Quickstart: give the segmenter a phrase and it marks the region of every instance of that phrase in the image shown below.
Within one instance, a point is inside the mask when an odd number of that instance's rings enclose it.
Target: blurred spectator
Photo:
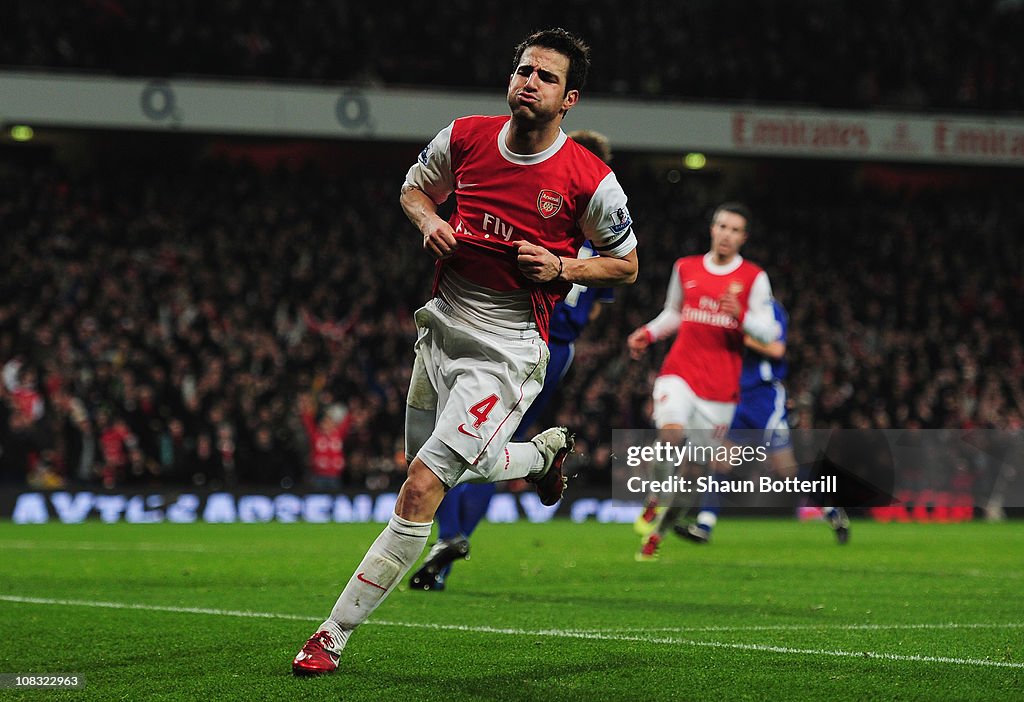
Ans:
[[[341,487],[341,478],[346,466],[344,444],[352,424],[352,418],[341,404],[332,404],[318,415],[315,401],[306,394],[299,397],[298,410],[309,444],[309,484],[314,490],[335,491]]]
[[[112,417],[107,408],[100,408],[96,414],[96,427],[102,460],[97,469],[104,488],[112,488],[122,484],[141,470],[142,455],[139,450],[137,438],[133,435],[122,417]]]
[[[0,231],[5,232],[0,270],[0,475],[6,481],[76,481],[118,486],[255,484],[291,489],[306,476],[307,435],[297,410],[300,397],[314,397],[322,409],[346,398],[343,484],[385,490],[401,483],[404,400],[415,332],[410,315],[428,289],[433,272],[415,242],[394,235],[403,229],[396,194],[401,173],[340,175],[319,169],[269,170],[207,158],[194,163],[93,164],[74,175],[45,160],[0,168]],[[888,186],[878,177],[845,184],[824,164],[775,164],[743,186],[763,225],[747,244],[752,259],[763,262],[791,316],[791,418],[801,427],[943,428],[1020,430],[1024,408],[1024,251],[1017,242],[1024,220],[1019,178],[973,171],[965,182],[914,189]],[[641,278],[584,333],[552,416],[577,430],[593,482],[607,480],[613,429],[649,426],[652,364],[632,363],[624,355],[625,334],[657,311],[670,264],[680,252],[705,250],[709,207],[722,196],[709,174],[672,177],[623,155],[618,174],[629,193],[645,256]],[[978,481],[985,466],[967,465]]]

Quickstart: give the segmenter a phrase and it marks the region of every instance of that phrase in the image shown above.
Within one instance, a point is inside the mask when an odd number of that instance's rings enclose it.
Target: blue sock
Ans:
[[[465,484],[466,490],[462,493],[460,501],[462,532],[465,536],[469,537],[486,514],[492,497],[496,492],[496,486],[493,482],[483,484]]]
[[[449,490],[439,506],[435,516],[438,526],[438,539],[443,540],[454,538],[464,533],[461,517],[461,508],[462,496],[470,485],[465,483]]]
[[[443,500],[436,515],[439,527],[438,539],[448,539],[462,536],[469,537],[486,514],[490,501],[496,490],[496,485],[492,483],[479,484],[463,483],[450,490]],[[448,564],[438,575],[438,580],[444,583],[454,564]]]
[[[720,495],[715,489],[719,483],[725,480],[728,475],[721,473],[713,473],[710,477],[710,481],[712,489],[702,494],[699,504],[698,513],[696,521],[698,527],[708,533],[710,533],[716,524],[721,505]]]

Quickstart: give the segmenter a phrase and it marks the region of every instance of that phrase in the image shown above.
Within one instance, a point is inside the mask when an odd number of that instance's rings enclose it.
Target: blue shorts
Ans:
[[[766,446],[769,452],[777,451],[791,446],[791,441],[786,404],[787,396],[784,385],[777,382],[772,385],[762,385],[749,390],[743,390],[731,425],[727,436],[732,442],[742,445],[760,444]]]

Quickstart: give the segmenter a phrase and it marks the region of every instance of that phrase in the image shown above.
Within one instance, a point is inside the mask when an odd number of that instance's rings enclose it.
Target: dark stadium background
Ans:
[[[354,418],[343,488],[347,495],[388,493],[401,484],[404,399],[414,335],[411,314],[428,295],[433,268],[397,204],[398,187],[425,140],[381,140],[97,127],[70,115],[58,126],[34,125],[32,138],[4,123],[0,152],[0,359],[0,469],[7,517],[19,493],[60,491],[150,495],[227,490],[240,494],[307,493],[308,443],[297,414],[301,396],[313,397],[318,412],[343,403]],[[985,431],[987,448],[896,474],[903,501],[929,503],[914,519],[929,519],[937,495],[967,495],[977,514],[994,516],[1024,505],[1005,465],[1019,454],[1024,412],[1024,181],[1020,151],[1008,162],[779,157],[709,152],[702,170],[685,167],[687,149],[624,148],[613,140],[615,170],[627,193],[640,244],[641,275],[581,338],[573,368],[548,418],[577,430],[584,469],[573,490],[592,498],[610,495],[612,431],[648,427],[648,392],[662,352],[633,364],[624,352],[627,333],[657,313],[674,258],[705,250],[709,214],[722,199],[742,199],[752,206],[758,225],[744,253],[768,269],[776,294],[790,310],[790,415],[799,430],[950,431],[954,441]],[[808,109],[827,117],[831,110],[922,119],[945,115],[1023,131],[1022,3],[1003,0],[912,2],[633,2],[628,11],[609,1],[514,6],[490,1],[369,11],[353,3],[37,2],[24,0],[5,8],[0,75],[237,81],[242,87],[423,88],[501,98],[514,43],[537,26],[562,25],[580,32],[593,46],[594,66],[584,97],[648,105],[698,103],[749,111]],[[120,420],[138,443],[103,483],[102,437]],[[589,127],[570,116],[566,128]]]

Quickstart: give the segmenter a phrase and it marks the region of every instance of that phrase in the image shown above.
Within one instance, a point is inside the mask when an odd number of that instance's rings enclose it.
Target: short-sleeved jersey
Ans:
[[[556,141],[541,153],[523,156],[509,151],[505,144],[511,118],[474,116],[457,119],[433,139],[407,174],[406,182],[422,190],[438,205],[455,192],[456,206],[449,220],[460,246],[453,257],[438,262],[434,290],[447,269],[474,284],[498,291],[529,291],[535,320],[542,337],[548,338],[551,311],[556,301],[571,289],[565,282],[533,283],[522,275],[516,263],[517,248],[511,243],[521,239],[544,247],[559,256],[575,257],[584,241],[590,239],[599,255],[624,256],[637,246],[624,193],[607,164],[559,131]]]
[[[788,370],[788,365],[784,357],[776,360],[765,357],[747,348],[744,353],[740,382],[741,398],[742,403],[745,392],[763,385],[771,385],[785,380]],[[788,328],[788,316],[784,308],[777,300],[772,300],[772,306],[775,318],[781,329],[779,340],[785,343],[787,338]]]
[[[675,265],[673,283],[681,287],[679,294],[681,318],[677,335],[662,365],[660,375],[676,375],[684,379],[698,397],[715,402],[737,402],[739,395],[739,381],[743,349],[743,331],[739,320],[719,310],[719,300],[727,292],[736,293],[743,311],[747,310],[751,291],[756,278],[764,273],[760,267],[744,260],[726,273],[714,273],[705,264],[705,256],[696,255],[678,259]]]
[[[557,303],[552,314],[550,329],[550,340],[568,344],[574,342],[580,335],[588,322],[595,303],[608,303],[614,301],[613,289],[605,287],[597,288],[573,284],[571,289],[562,300]],[[595,255],[589,242],[585,242],[579,253],[578,258],[589,258]]]

